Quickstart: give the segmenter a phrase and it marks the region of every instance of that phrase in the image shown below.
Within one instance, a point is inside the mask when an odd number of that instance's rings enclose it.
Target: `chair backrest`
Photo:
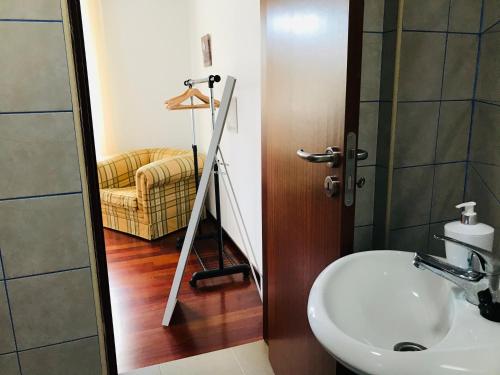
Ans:
[[[150,149],[150,163],[153,162],[164,159],[173,157],[178,156],[187,155],[185,154],[191,155],[191,151],[190,150],[186,150],[171,148],[157,148],[153,149]]]
[[[99,186],[101,189],[106,188],[121,188],[135,185],[135,177],[137,169],[150,162],[150,149],[142,149],[144,150],[139,150],[120,154],[97,163],[98,170]]]
[[[171,148],[150,148],[126,152],[98,163],[99,185],[100,189],[107,188],[122,188],[136,185],[136,174],[138,169],[147,164],[168,158],[172,158],[178,156],[191,155],[191,151]]]

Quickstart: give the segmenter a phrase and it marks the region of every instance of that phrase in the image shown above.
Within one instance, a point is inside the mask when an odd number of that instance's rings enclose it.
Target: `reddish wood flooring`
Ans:
[[[179,252],[175,247],[175,240],[179,233],[151,242],[106,229],[105,234],[118,366],[120,372],[126,371],[258,340],[262,338],[262,305],[253,280],[245,281],[241,275],[222,277],[199,282],[196,289],[189,286],[188,281],[192,273],[201,269],[194,255],[191,254],[179,295],[179,301],[170,327],[163,327],[161,323],[170,287],[176,268]],[[215,254],[215,241],[201,241],[196,244],[198,250],[206,254]]]

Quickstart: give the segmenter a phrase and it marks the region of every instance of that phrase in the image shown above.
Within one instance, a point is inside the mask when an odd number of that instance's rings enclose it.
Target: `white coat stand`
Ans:
[[[228,76],[226,82],[220,108],[216,120],[213,96],[213,84],[210,88],[211,96],[211,107],[213,123],[213,132],[204,167],[187,230],[173,282],[168,299],[162,323],[165,327],[169,325],[176,305],[178,293],[189,255],[193,245],[208,190],[210,176],[213,170],[214,176],[214,186],[216,190],[216,201],[217,221],[220,222],[219,167],[220,167],[217,155],[221,156],[222,165],[226,165],[219,145],[223,132],[232,96],[236,82],[235,78]],[[247,229],[245,225],[232,183],[226,169],[226,179],[222,178],[225,189],[228,194],[230,204],[240,235],[243,240],[245,253],[250,257],[249,262],[255,264],[255,255]],[[259,294],[262,300],[262,290],[255,273],[254,268],[247,264],[242,264],[228,267],[224,267],[223,260],[223,254],[220,253],[221,247],[219,247],[219,268],[214,270],[206,270],[195,273],[192,277],[197,280],[237,273],[251,272],[256,283]],[[191,84],[210,82],[210,78],[199,80],[187,80]],[[218,235],[222,241],[222,229]]]

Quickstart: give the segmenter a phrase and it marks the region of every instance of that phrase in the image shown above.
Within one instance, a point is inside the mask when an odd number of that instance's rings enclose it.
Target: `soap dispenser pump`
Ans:
[[[448,223],[444,226],[444,235],[458,240],[465,243],[471,244],[483,249],[491,251],[493,247],[494,228],[486,224],[478,222],[478,216],[475,210],[476,202],[464,202],[455,207],[461,210],[461,220]],[[463,269],[468,269],[472,267],[471,252],[463,246],[448,241],[445,243],[446,255],[448,262]]]
[[[455,206],[457,207],[455,208],[461,209],[461,223],[467,225],[473,225],[477,224],[477,214],[475,211],[476,202],[466,202]]]

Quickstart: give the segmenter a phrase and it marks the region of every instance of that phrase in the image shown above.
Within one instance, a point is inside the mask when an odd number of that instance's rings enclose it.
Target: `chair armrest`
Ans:
[[[194,157],[191,155],[185,155],[160,160],[144,166],[138,169],[136,177],[138,204],[139,209],[145,211],[145,218],[151,212],[155,212],[157,203],[162,200],[172,192],[171,186],[173,186],[180,181],[194,179]],[[199,174],[201,175],[203,169],[205,156],[198,154],[198,160]]]
[[[135,174],[138,169],[149,162],[150,155],[149,150],[138,150],[138,151],[123,153],[97,163],[98,176],[100,189],[129,187],[135,185]]]
[[[194,168],[194,157],[191,155],[184,155],[182,156],[177,156],[156,161],[143,166],[137,170],[136,177],[137,185],[148,189],[159,186],[173,184],[179,181],[193,178],[195,173]],[[198,166],[199,174],[200,176],[203,169],[205,156],[201,155],[198,155]]]

